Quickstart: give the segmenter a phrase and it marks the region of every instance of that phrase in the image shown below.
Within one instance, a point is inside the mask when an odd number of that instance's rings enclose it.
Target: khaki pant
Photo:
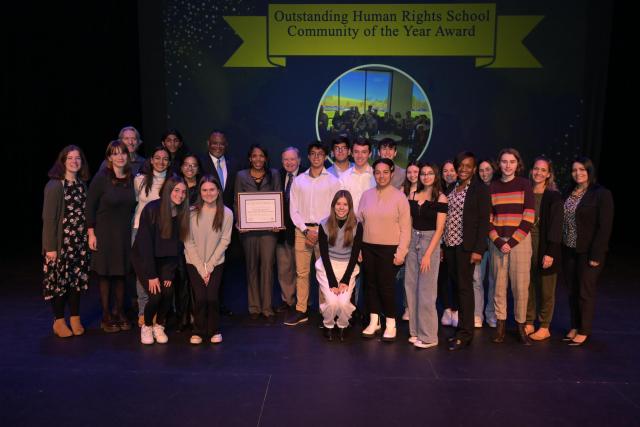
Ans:
[[[319,248],[317,244],[312,247],[306,245],[306,237],[300,230],[296,228],[295,233],[295,252],[296,274],[296,295],[297,297],[296,310],[303,313],[307,312],[309,295],[309,277],[312,255],[315,255],[315,259],[320,259]],[[307,227],[312,230],[317,230],[317,227]]]
[[[526,323],[527,308],[532,254],[531,238],[528,234],[527,237],[517,245],[507,254],[502,253],[495,245],[494,242],[490,243],[491,258],[491,272],[495,281],[495,289],[494,302],[496,318],[499,320],[506,320],[507,316],[507,289],[510,280],[514,301],[514,316],[517,323]]]

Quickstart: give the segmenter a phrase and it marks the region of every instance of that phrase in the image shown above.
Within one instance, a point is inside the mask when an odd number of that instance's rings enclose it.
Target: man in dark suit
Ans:
[[[239,168],[237,164],[228,156],[226,156],[226,151],[228,147],[228,143],[225,133],[219,130],[214,130],[210,135],[208,139],[208,152],[204,155],[199,157],[203,175],[212,175],[219,180],[223,189],[223,194],[222,194],[224,205],[232,209],[234,205],[234,186],[236,174]],[[227,252],[230,256],[227,257],[227,266],[237,258],[233,255],[240,252],[239,238],[234,228],[232,235],[231,243]],[[233,314],[225,305],[223,301],[223,286],[228,281],[223,279],[219,292],[220,298],[220,310],[221,314],[229,316]],[[231,268],[225,268],[227,272]]]
[[[289,196],[291,187],[293,180],[301,171],[300,162],[301,164],[300,154],[298,149],[294,147],[287,147],[282,153],[282,167],[280,170],[280,177],[282,184],[284,199],[284,204],[283,208],[285,229],[279,233],[276,249],[276,254],[278,275],[281,291],[282,303],[276,307],[276,312],[283,312],[289,310],[295,303],[296,279],[295,250],[294,251],[295,231],[295,226],[292,221],[289,210]]]

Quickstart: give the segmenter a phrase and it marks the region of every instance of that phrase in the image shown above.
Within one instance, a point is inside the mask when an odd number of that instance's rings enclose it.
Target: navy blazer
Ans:
[[[608,244],[612,230],[614,211],[614,205],[612,195],[610,191],[597,183],[589,186],[579,203],[575,215],[577,232],[576,253],[589,253],[589,260],[596,261],[602,263],[608,250]],[[571,194],[569,193],[565,195],[565,199]]]
[[[223,204],[231,209],[234,204],[235,193],[234,187],[236,175],[239,168],[238,164],[234,160],[234,159],[225,154],[225,160],[227,171],[227,179],[225,182],[225,187],[223,193]],[[211,175],[215,177],[219,180],[219,177],[213,161],[208,151],[205,154],[199,157],[200,165],[202,169],[201,175]]]

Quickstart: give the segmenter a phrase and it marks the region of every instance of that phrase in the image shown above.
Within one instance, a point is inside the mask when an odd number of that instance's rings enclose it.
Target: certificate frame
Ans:
[[[241,192],[236,194],[236,204],[238,211],[238,228],[242,231],[273,230],[274,229],[284,230],[283,196],[283,192]]]

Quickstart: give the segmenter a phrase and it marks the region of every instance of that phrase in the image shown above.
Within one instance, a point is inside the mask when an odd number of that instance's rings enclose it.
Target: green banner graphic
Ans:
[[[541,64],[523,44],[523,40],[543,18],[543,16],[524,16],[496,15],[496,5],[492,3],[472,4],[396,4],[378,5],[356,4],[269,4],[268,16],[225,16],[224,18],[244,42],[223,66],[228,67],[285,67],[287,56],[461,56],[474,57],[476,67],[500,68],[542,68]]]

